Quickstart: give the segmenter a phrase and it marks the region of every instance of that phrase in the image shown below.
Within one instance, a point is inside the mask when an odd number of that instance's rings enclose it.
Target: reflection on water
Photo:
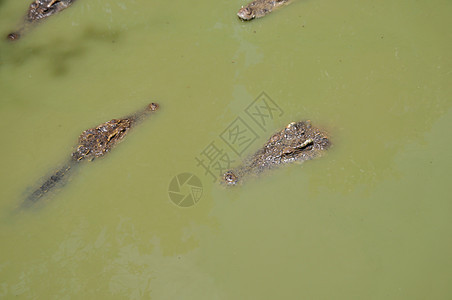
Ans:
[[[446,262],[452,249],[448,178],[452,160],[447,132],[451,125],[451,47],[449,36],[451,3],[437,0],[432,3],[395,2],[371,3],[300,1],[252,23],[239,22],[234,14],[244,2],[129,2],[115,1],[79,2],[74,6],[42,24],[16,43],[0,42],[0,119],[3,126],[0,183],[0,234],[4,242],[0,262],[0,295],[6,298],[85,297],[219,299],[279,298],[354,299],[446,299],[452,292],[445,279],[452,275]],[[308,119],[328,132],[333,146],[321,159],[279,169],[235,189],[224,189],[196,161],[212,141],[224,142],[224,131],[239,117],[246,121],[246,109],[264,91],[284,112],[261,130],[253,144],[238,155],[224,143],[224,152],[239,161],[257,150],[271,134],[290,122]],[[64,161],[80,132],[114,116],[122,115],[152,101],[162,105],[153,122],[143,124],[109,155],[89,167],[81,167],[56,195],[51,195],[40,208],[13,213],[37,179]],[[173,205],[167,192],[171,180],[180,173],[194,174],[202,181],[203,195],[195,205],[186,208]],[[0,0],[0,24],[4,37],[21,19],[28,4]]]

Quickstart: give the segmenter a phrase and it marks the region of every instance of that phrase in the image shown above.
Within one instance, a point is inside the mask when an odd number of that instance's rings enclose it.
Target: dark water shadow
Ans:
[[[115,43],[120,37],[119,32],[106,30],[94,27],[87,27],[79,36],[67,36],[54,38],[43,43],[29,44],[24,43],[22,44],[8,42],[2,48],[13,47],[1,55],[1,59],[4,63],[0,65],[0,70],[4,64],[9,64],[15,67],[21,67],[31,63],[36,59],[44,61],[45,69],[55,76],[63,76],[70,73],[70,64],[75,60],[79,59],[89,53],[91,47],[95,47],[97,42],[102,43]]]

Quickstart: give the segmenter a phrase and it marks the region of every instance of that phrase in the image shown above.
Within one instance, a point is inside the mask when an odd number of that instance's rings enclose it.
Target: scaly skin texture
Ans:
[[[276,8],[288,3],[289,0],[255,0],[240,9],[237,14],[240,19],[244,21],[248,21],[256,18],[260,18],[272,12]]]
[[[151,113],[158,109],[159,105],[155,103],[150,103],[145,109],[124,118],[111,120],[95,127],[84,131],[79,137],[78,144],[71,156],[71,159],[62,167],[55,172],[37,189],[24,201],[24,207],[36,202],[52,189],[67,176],[69,172],[83,160],[91,161],[95,158],[102,157],[121,142],[130,129],[145,118]]]
[[[20,29],[15,32],[10,33],[7,37],[10,40],[15,40],[19,39],[24,32],[30,28],[33,24],[37,23],[41,20],[60,12],[70,6],[70,5],[77,0],[36,0],[30,4],[25,20]]]
[[[228,185],[235,185],[241,182],[243,178],[252,175],[257,175],[267,170],[283,165],[295,162],[301,162],[321,156],[330,145],[330,141],[325,132],[319,129],[312,127],[310,121],[302,121],[288,124],[284,129],[272,135],[262,148],[237,168],[226,172],[222,177],[222,182]]]
[[[72,160],[79,161],[85,159],[91,160],[103,156],[113,148],[120,142],[122,141],[125,136],[134,125],[152,112],[156,111],[160,107],[155,103],[150,103],[144,110],[127,117],[120,119],[113,119],[107,122],[101,124],[94,128],[86,130],[80,135],[76,149],[72,154]]]
[[[119,143],[126,135],[134,122],[134,120],[130,118],[126,118],[122,119],[114,119],[105,123],[101,124],[97,127],[86,130],[80,135],[77,148],[72,154],[72,160],[79,161],[85,159],[91,160],[95,158],[103,156]]]
[[[63,10],[70,6],[75,0],[37,0],[31,4],[27,14],[27,21],[32,22],[40,20],[46,18]]]

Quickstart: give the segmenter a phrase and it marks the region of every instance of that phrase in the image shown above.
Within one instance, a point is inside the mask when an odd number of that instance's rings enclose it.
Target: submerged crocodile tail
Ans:
[[[52,175],[37,189],[30,195],[27,197],[23,204],[23,206],[29,206],[37,202],[59,183],[61,182],[63,178],[67,175],[73,166],[72,164],[67,164],[58,170]]]

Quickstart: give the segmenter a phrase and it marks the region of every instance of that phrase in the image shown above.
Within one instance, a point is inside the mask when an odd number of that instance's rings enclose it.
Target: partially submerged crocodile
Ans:
[[[26,206],[36,202],[40,199],[50,190],[54,187],[76,166],[82,161],[86,160],[91,161],[96,158],[103,156],[116,146],[123,139],[130,129],[150,114],[158,109],[159,105],[155,103],[150,103],[145,109],[124,118],[118,119],[113,119],[107,122],[101,124],[94,128],[85,130],[80,136],[78,140],[78,144],[71,156],[69,161],[52,175],[37,189],[27,198],[24,204]]]
[[[260,18],[270,13],[275,9],[289,2],[289,0],[256,0],[251,2],[247,5],[243,7],[238,11],[237,15],[240,19],[244,21],[248,21],[256,18]]]
[[[330,146],[330,142],[325,132],[321,130],[311,126],[310,121],[302,121],[288,124],[284,129],[272,135],[262,148],[237,168],[226,172],[222,177],[222,182],[228,185],[235,185],[241,182],[244,177],[251,175],[257,175],[267,170],[286,164],[296,162],[301,162],[321,156],[326,149]]]
[[[43,19],[55,14],[65,9],[77,0],[37,0],[30,4],[27,14],[23,23],[20,29],[15,32],[10,33],[7,37],[10,40],[16,40],[27,30],[31,27],[31,25],[35,24]]]

